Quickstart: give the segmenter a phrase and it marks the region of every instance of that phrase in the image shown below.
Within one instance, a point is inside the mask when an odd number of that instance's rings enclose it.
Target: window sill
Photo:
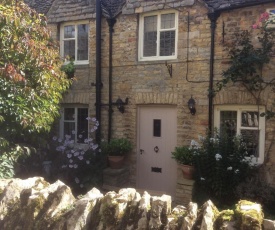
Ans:
[[[149,62],[160,61],[164,61],[177,60],[177,56],[167,56],[165,57],[154,57],[150,58],[152,57],[147,58],[139,57],[138,61],[141,62]]]
[[[77,65],[88,65],[89,64],[89,60],[85,61],[75,61],[74,64]]]
[[[86,61],[74,61],[74,65],[77,66],[89,65],[89,61],[88,60]],[[62,64],[65,65],[66,65],[70,63],[70,61],[66,61]]]
[[[177,57],[176,59],[169,59],[163,60],[159,59],[153,60],[146,60],[138,61],[137,64],[144,65],[160,64],[167,64],[165,63],[171,64],[175,62],[179,62],[178,61]]]

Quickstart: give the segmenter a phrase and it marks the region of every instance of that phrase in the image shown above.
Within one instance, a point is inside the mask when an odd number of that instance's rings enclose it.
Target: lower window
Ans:
[[[61,118],[60,131],[60,137],[63,139],[65,135],[69,135],[71,136],[71,140],[74,140],[76,144],[77,143],[84,143],[84,140],[88,138],[88,119],[87,121],[88,113],[88,108],[86,107],[64,107],[62,110]]]
[[[215,127],[219,129],[222,132],[226,132],[230,136],[241,135],[244,141],[246,142],[248,154],[256,157],[257,163],[263,163],[264,159],[264,152],[265,130],[265,117],[261,117],[260,114],[264,112],[265,110],[263,106],[241,106],[226,105],[222,106],[215,106],[215,117],[214,121]]]

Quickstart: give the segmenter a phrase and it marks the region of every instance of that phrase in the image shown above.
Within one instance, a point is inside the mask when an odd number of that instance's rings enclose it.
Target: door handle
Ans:
[[[141,156],[144,152],[144,150],[142,149],[140,149],[140,154]]]

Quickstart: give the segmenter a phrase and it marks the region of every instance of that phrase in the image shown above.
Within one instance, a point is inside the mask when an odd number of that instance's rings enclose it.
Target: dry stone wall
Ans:
[[[78,230],[82,229],[105,230],[132,230],[136,229],[143,230],[186,230],[197,229],[202,230],[225,229],[259,229],[271,230],[275,229],[275,222],[271,220],[264,220],[261,205],[246,201],[240,201],[237,205],[235,210],[228,210],[219,212],[212,202],[208,200],[199,210],[196,203],[190,202],[186,207],[179,205],[172,209],[171,203],[171,197],[166,195],[158,196],[152,196],[146,192],[142,195],[132,188],[128,188],[122,189],[117,193],[110,191],[104,195],[98,189],[94,188],[84,195],[76,198],[72,195],[70,188],[60,181],[50,184],[40,177],[36,177],[23,180],[19,179],[0,180],[0,229],[10,230],[15,229],[28,230],[33,229],[38,230],[42,229],[59,230]]]

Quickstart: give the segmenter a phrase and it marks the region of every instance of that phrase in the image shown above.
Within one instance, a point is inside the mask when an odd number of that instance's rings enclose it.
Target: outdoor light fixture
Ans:
[[[196,103],[194,99],[193,100],[192,95],[188,102],[188,107],[190,111],[191,114],[194,115],[195,115],[196,111],[195,105]]]
[[[122,101],[122,99],[118,98],[116,102],[115,101],[115,105],[117,105],[118,110],[122,113],[126,112],[125,111],[124,105],[127,105],[128,103],[128,98],[125,99],[125,102]]]

